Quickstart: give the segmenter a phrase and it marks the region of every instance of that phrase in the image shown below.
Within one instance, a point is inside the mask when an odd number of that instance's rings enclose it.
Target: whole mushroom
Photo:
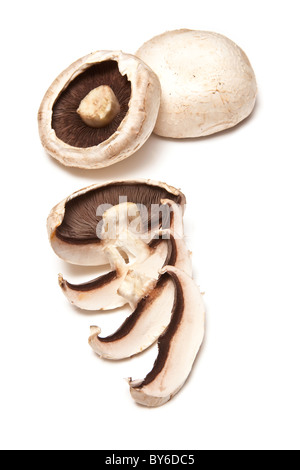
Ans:
[[[175,138],[186,138],[206,136],[229,128],[234,126],[251,114],[255,104],[257,89],[255,74],[246,55],[239,46],[225,36],[211,32],[182,29],[183,30],[170,31],[155,37],[147,42],[137,51],[136,55],[150,66],[159,78],[162,89],[162,95],[160,108],[154,132],[161,136]]]

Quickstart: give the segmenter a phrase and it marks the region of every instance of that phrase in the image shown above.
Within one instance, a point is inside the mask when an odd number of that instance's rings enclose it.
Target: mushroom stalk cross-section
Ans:
[[[88,126],[96,128],[103,127],[111,123],[120,111],[120,105],[116,96],[113,91],[109,86],[102,85],[94,89],[87,94],[85,98],[83,98],[77,111],[81,118]]]

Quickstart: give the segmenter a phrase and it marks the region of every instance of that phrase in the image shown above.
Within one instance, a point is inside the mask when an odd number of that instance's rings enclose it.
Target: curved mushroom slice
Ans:
[[[59,257],[70,263],[85,266],[97,266],[109,264],[109,260],[104,252],[103,243],[99,238],[99,227],[101,227],[103,213],[109,208],[124,202],[133,203],[142,208],[141,214],[143,223],[143,229],[140,237],[146,242],[151,241],[151,230],[157,230],[161,221],[163,226],[165,221],[161,219],[161,199],[171,200],[184,208],[186,197],[177,189],[162,183],[149,180],[128,181],[117,181],[100,185],[94,185],[76,192],[57,205],[50,213],[47,224],[49,238],[52,248]]]
[[[119,162],[133,154],[142,146],[152,133],[158,114],[161,90],[159,81],[155,73],[137,57],[118,51],[98,51],[80,59],[73,64],[60,74],[47,91],[40,107],[38,118],[40,138],[45,149],[51,156],[67,166],[89,169],[103,168]]]
[[[101,329],[96,326],[91,326],[91,335],[89,339],[89,344],[98,355],[107,359],[116,360],[127,358],[139,353],[151,346],[165,330],[170,322],[174,306],[175,290],[174,282],[170,279],[168,275],[164,274],[159,280],[154,288],[147,297],[144,297],[138,304],[136,309],[125,321],[116,333],[105,338],[100,338]],[[176,239],[170,234],[170,239],[166,241],[168,244],[168,256],[166,260],[166,265],[174,266],[183,271],[189,276],[193,275],[192,274],[191,264],[189,254],[183,239]],[[154,240],[151,244],[153,249],[157,243],[161,243],[161,240]]]
[[[93,311],[112,310],[124,306],[128,301],[122,297],[117,293],[120,286],[126,275],[126,271],[118,275],[116,270],[111,272],[92,281],[77,285],[72,284],[65,280],[59,274],[59,283],[62,290],[69,302],[80,309]]]
[[[176,301],[171,321],[168,328],[158,341],[159,351],[157,359],[152,370],[144,380],[133,381],[129,379],[131,395],[137,403],[150,407],[161,406],[170,400],[182,387],[186,381],[190,373],[196,357],[204,338],[205,320],[205,309],[202,297],[198,287],[192,279],[184,273],[173,267],[168,266],[162,271],[169,274],[173,280],[176,290]]]
[[[93,350],[101,357],[112,360],[118,360],[130,357],[143,351],[153,344],[164,331],[169,323],[174,301],[175,288],[173,282],[165,277],[161,277],[157,284],[156,288],[151,291],[148,297],[141,300],[133,314],[129,316],[117,332],[105,338],[100,338],[101,329],[96,326],[91,326],[91,335],[89,339],[89,343]]]

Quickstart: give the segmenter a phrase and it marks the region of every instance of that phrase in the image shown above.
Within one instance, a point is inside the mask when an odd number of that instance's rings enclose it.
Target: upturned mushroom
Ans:
[[[167,199],[175,202],[184,209],[186,199],[182,192],[177,189],[166,184],[149,180],[130,180],[128,181],[116,181],[104,184],[94,185],[76,192],[65,199],[52,209],[47,222],[48,234],[51,245],[56,254],[65,261],[72,264],[84,266],[100,266],[109,264],[109,260],[105,250],[105,245],[100,237],[103,221],[103,215],[105,211],[124,202],[136,204],[141,209],[142,227],[140,233],[141,238],[146,242],[150,242],[159,227],[163,227],[166,222],[164,215],[161,211],[161,201]]]
[[[234,42],[222,35],[211,32],[182,29],[175,31],[170,31],[155,37],[146,43],[137,51],[136,55],[150,66],[158,76],[162,87],[162,95],[159,113],[154,132],[161,136],[175,138],[186,138],[206,136],[234,126],[250,115],[254,107],[257,93],[257,86],[254,72],[246,55]]]
[[[175,302],[171,321],[168,327],[158,341],[159,352],[156,361],[152,370],[144,380],[135,380],[129,379],[130,391],[132,396],[136,402],[144,406],[153,407],[161,406],[170,400],[182,387],[190,374],[192,368],[196,357],[203,341],[205,329],[205,309],[202,296],[198,287],[195,283],[188,275],[174,267],[166,266],[162,272],[162,276],[170,276],[174,283],[175,289]]]
[[[89,169],[103,168],[121,161],[136,152],[151,135],[156,121],[160,103],[160,95],[161,91],[159,81],[154,72],[137,57],[118,51],[98,51],[79,59],[58,76],[46,93],[40,107],[38,118],[40,138],[45,149],[51,156],[67,166]]]

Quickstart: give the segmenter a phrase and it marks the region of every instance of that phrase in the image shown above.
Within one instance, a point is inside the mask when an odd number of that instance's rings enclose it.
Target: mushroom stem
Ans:
[[[120,105],[116,96],[112,89],[106,85],[102,85],[89,92],[81,102],[77,112],[85,123],[89,126],[95,128],[100,128],[105,126],[112,122],[113,120],[120,111]]]

